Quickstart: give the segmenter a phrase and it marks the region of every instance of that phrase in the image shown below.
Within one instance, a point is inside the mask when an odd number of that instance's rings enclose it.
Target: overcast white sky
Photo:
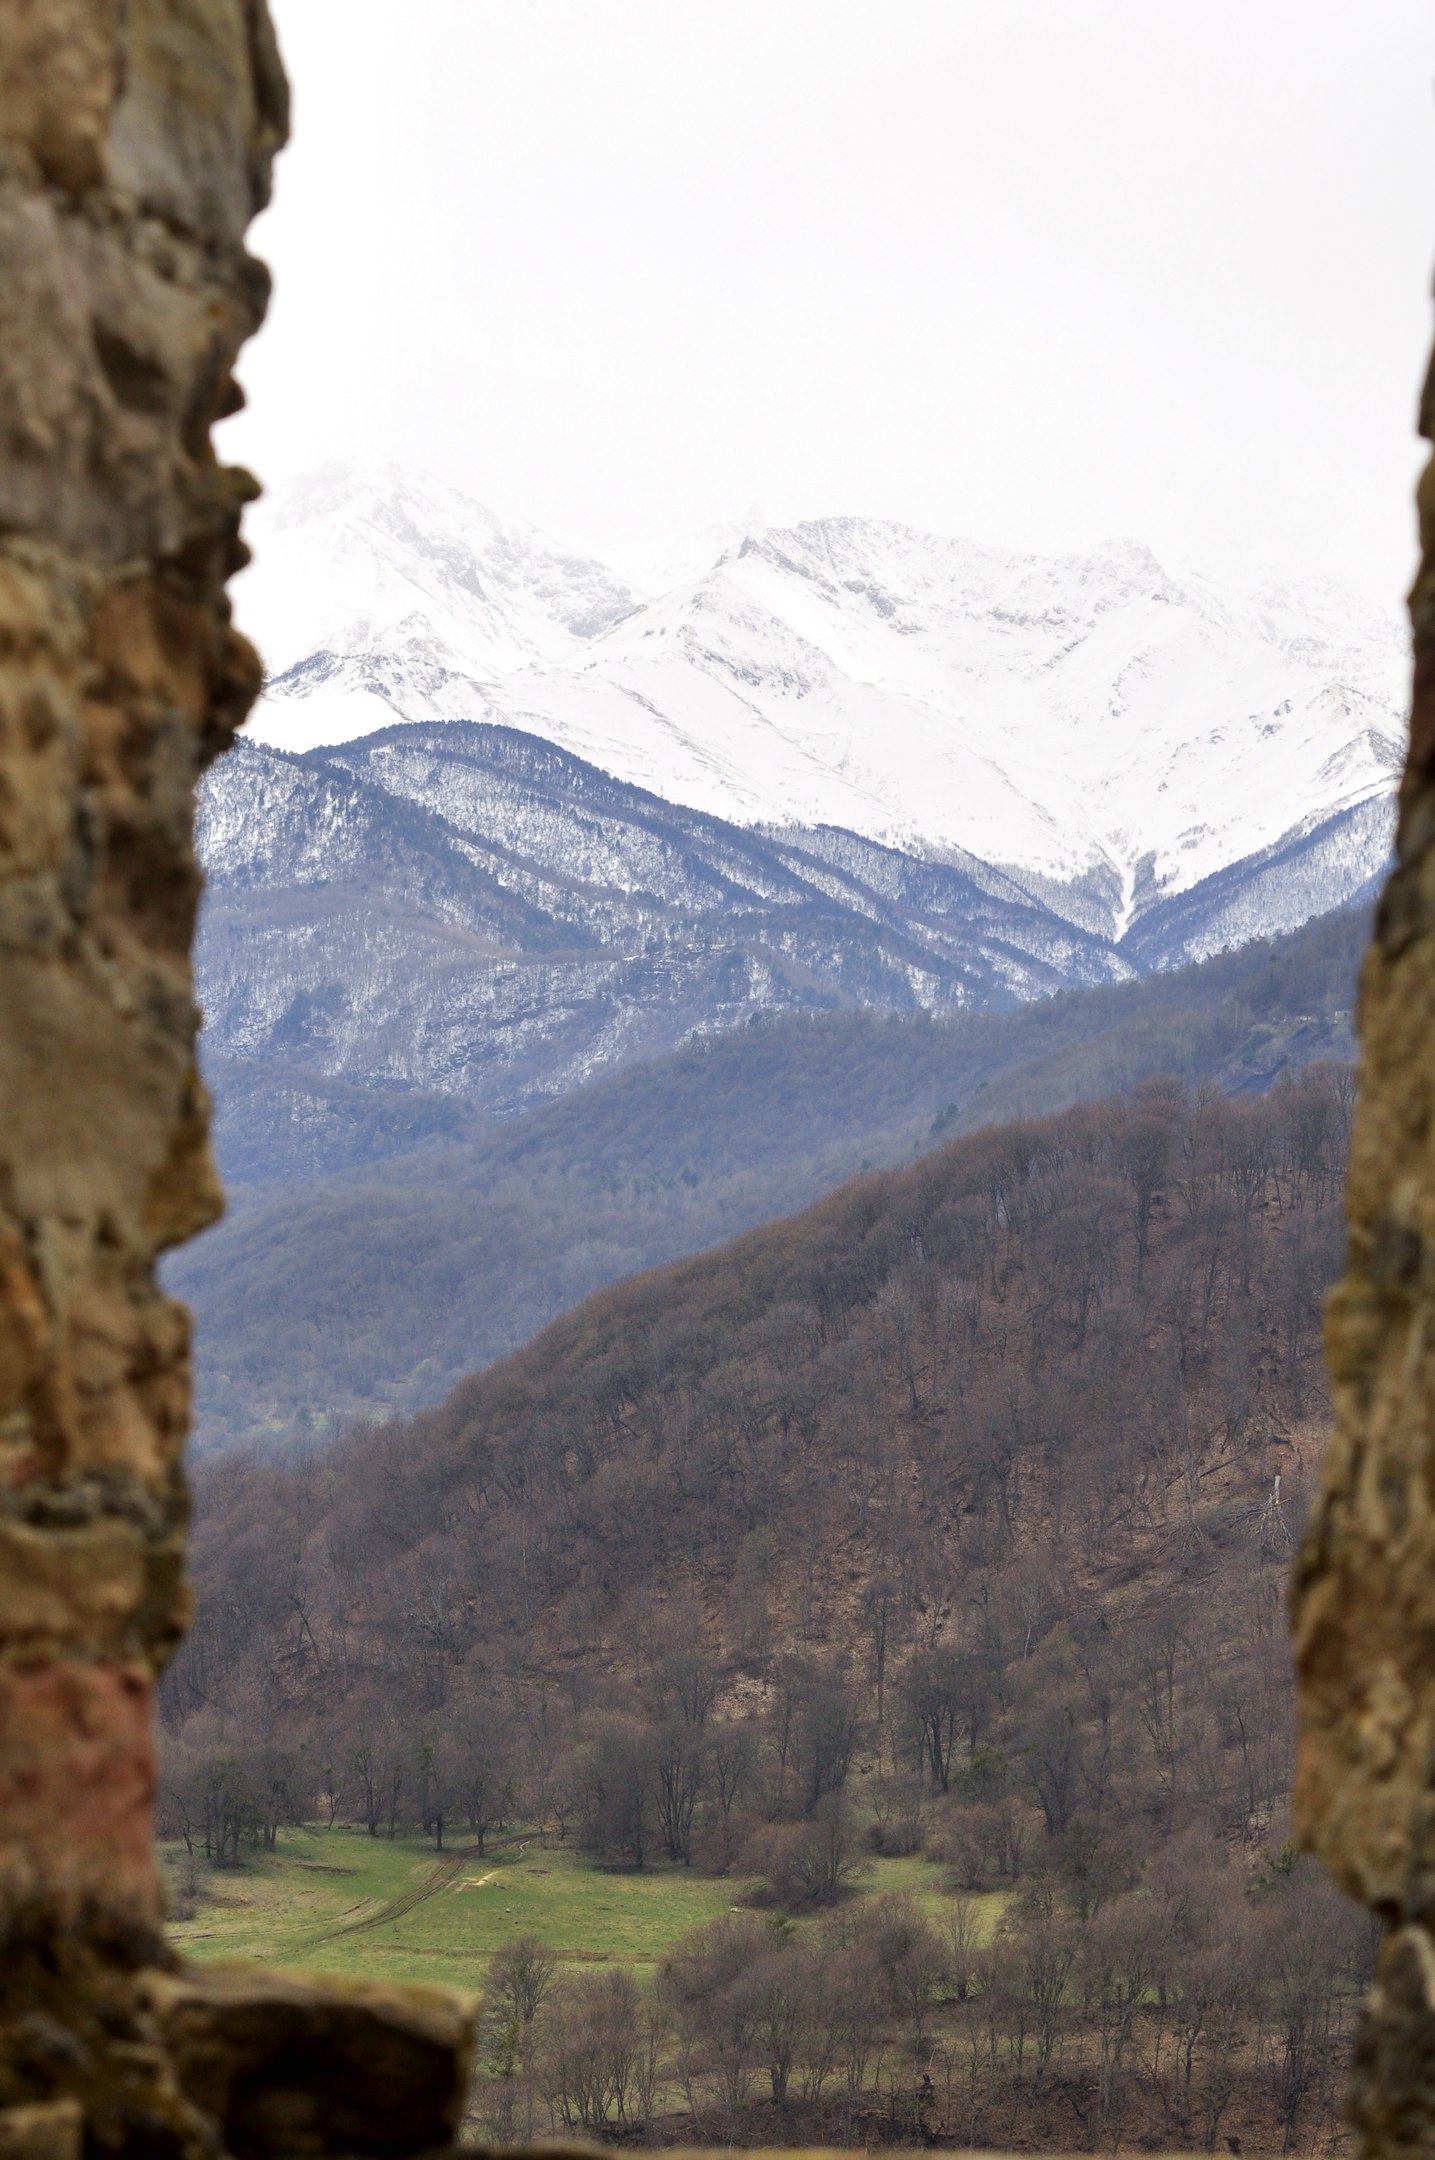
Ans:
[[[1332,575],[1394,601],[1410,570],[1414,403],[1430,333],[1428,291],[1435,250],[1435,10],[1427,0],[402,0],[272,0],[294,87],[296,133],[255,241],[277,277],[272,319],[242,367],[252,409],[225,428],[224,449],[274,479],[331,455],[402,458],[448,477],[497,509],[598,547],[732,517],[858,511],[1037,549],[1130,533],[1175,561],[1223,567],[1233,554]]]

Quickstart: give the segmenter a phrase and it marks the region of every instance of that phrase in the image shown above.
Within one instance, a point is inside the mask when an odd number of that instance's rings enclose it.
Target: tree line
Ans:
[[[1198,1839],[1175,1840],[1144,1883],[1084,1915],[1061,1904],[1040,1877],[992,1933],[973,1899],[958,1892],[937,1912],[902,1894],[847,1903],[804,1931],[742,1910],[679,1941],[647,1984],[625,1968],[564,1970],[551,1946],[529,1934],[502,1945],[484,1972],[483,2049],[470,2117],[480,2134],[505,2143],[567,2133],[642,2143],[928,2145],[1114,2150],[1123,2142],[1190,2150],[1314,2151],[1338,2136],[1338,2097],[1354,2005],[1370,1965],[1370,1925],[1311,1866],[1285,1851],[1246,1880]]]

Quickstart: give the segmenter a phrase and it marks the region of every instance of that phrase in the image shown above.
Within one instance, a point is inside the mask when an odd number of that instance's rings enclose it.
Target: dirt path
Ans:
[[[481,1857],[476,1848],[462,1848],[445,1855],[414,1884],[367,1915],[312,1938],[315,1945],[394,1922],[410,1913],[427,1900],[453,1885],[465,1868]]]

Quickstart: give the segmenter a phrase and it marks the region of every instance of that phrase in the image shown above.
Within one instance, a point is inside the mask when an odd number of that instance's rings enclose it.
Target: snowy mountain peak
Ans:
[[[764,529],[766,522],[756,506],[744,520],[716,523],[609,552],[613,568],[645,600],[655,600],[681,586],[695,583],[724,558],[736,553],[749,543],[751,535]]]
[[[1139,539],[1114,539],[1084,554],[1041,557],[847,515],[776,527],[711,527],[618,573],[529,526],[505,522],[442,483],[391,470],[361,477],[332,466],[284,490],[255,517],[258,557],[236,599],[270,666],[270,690],[250,732],[290,750],[355,739],[400,720],[491,720],[547,740],[668,801],[754,827],[837,827],[938,860],[954,847],[1011,872],[1034,896],[1088,929],[1118,938],[1158,905],[1361,812],[1349,877],[1360,885],[1384,859],[1384,815],[1403,732],[1405,641],[1397,624],[1336,589],[1266,580],[1249,590],[1163,565]]]
[[[614,573],[527,524],[504,520],[441,480],[388,464],[364,475],[333,462],[274,491],[252,515],[258,558],[236,589],[237,602],[261,640],[271,682],[320,651],[352,658],[381,648],[392,633],[424,637],[437,656],[480,678],[500,678],[591,639],[639,604],[636,592]]]

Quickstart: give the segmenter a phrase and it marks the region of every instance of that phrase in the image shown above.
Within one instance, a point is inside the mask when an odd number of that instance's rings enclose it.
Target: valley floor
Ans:
[[[791,1917],[747,1906],[752,1885],[667,1864],[626,1872],[596,1867],[569,1844],[520,1830],[438,1852],[430,1839],[372,1837],[356,1823],[290,1829],[274,1850],[249,1849],[241,1866],[219,1870],[177,1844],[163,1848],[175,1947],[196,1961],[238,1956],[350,1979],[440,1984],[482,1996],[481,2048],[467,2123],[475,2136],[511,2142],[577,2134],[649,2150],[701,2144],[735,2149],[841,2147],[1030,2152],[1217,2150],[1247,2156],[1344,2153],[1349,2143],[1337,2107],[1360,1991],[1343,1987],[1306,2031],[1281,2030],[1249,2005],[1233,2024],[1210,1998],[1214,2059],[1191,2067],[1197,2021],[1152,1986],[1113,2020],[1111,1997],[1094,2001],[1090,1973],[1068,1959],[1016,2020],[988,1965],[1017,1916],[1010,1892],[957,1893],[948,1868],[921,1857],[868,1857],[845,1901],[847,1938],[913,1917],[947,1940],[956,1903],[969,1912],[974,1986],[953,1991],[951,1966],[911,2031],[884,2030],[877,2019],[852,2053],[794,2048],[785,2091],[775,2098],[771,2063],[784,2061],[771,2010],[742,2037],[743,2071],[725,2075],[717,2026],[694,2055],[682,2022],[683,1962],[709,1955],[733,1917],[772,1944],[806,1951],[840,1996],[843,1982],[830,1913]],[[554,1955],[553,1979],[588,1989],[586,2038],[565,2034],[566,2055],[527,2045],[503,2003],[503,1965],[537,1938]],[[626,1993],[636,2037],[617,2114],[584,2121],[585,2086],[571,2064],[603,2054],[605,1990],[618,2002]]]
[[[484,1854],[463,1839],[440,1855],[429,1838],[369,1838],[362,1825],[338,1824],[287,1831],[274,1851],[252,1850],[240,1869],[212,1870],[202,1859],[190,1864],[182,1845],[162,1849],[172,1911],[170,1936],[176,1948],[195,1961],[239,1957],[346,1977],[421,1982],[481,1991],[487,1959],[511,1936],[537,1934],[568,1964],[653,1969],[683,1935],[741,1906],[742,1883],[667,1864],[621,1872],[593,1866],[571,1847],[517,1832],[488,1842]],[[942,1870],[919,1858],[875,1857],[866,1863],[856,1897],[910,1894],[934,1921],[949,1901]],[[1006,1900],[1001,1892],[979,1898],[990,1931]]]

